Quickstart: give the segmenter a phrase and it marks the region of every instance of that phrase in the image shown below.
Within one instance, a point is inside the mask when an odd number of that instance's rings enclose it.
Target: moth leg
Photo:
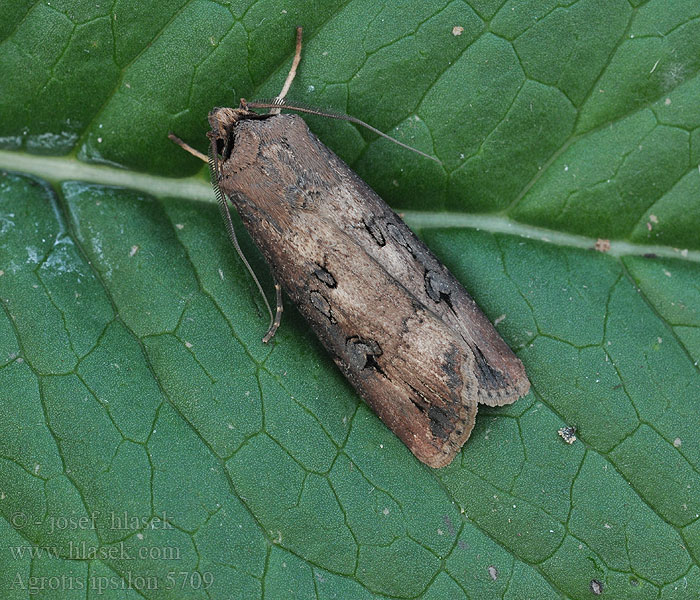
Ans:
[[[281,290],[275,279],[275,284],[277,295],[277,314],[274,318],[269,302],[259,281],[251,266],[243,253],[236,236],[228,204],[228,200],[221,191],[219,184],[219,161],[216,146],[216,141],[212,140],[210,147],[210,154],[208,160],[210,168],[211,181],[218,202],[220,213],[224,221],[228,236],[237,253],[252,277],[263,299],[270,317],[270,325],[267,333],[263,339],[264,343],[270,340],[279,325],[281,318]]]
[[[264,337],[263,342],[267,343],[273,336],[281,321],[281,292],[279,284],[275,283],[278,301],[277,313],[274,318],[272,310],[261,284],[241,249],[236,236],[227,202],[222,194],[218,205],[224,219],[229,238],[238,254],[254,281],[263,299],[270,317],[270,325],[268,331]]]
[[[281,319],[283,310],[282,295],[281,286],[275,277],[276,305],[276,310],[274,319],[268,331],[262,340],[264,343],[268,343],[274,336],[281,323]]]
[[[208,157],[194,148],[172,133],[169,133],[168,136],[169,139],[189,153],[196,157],[205,162],[209,162]]]

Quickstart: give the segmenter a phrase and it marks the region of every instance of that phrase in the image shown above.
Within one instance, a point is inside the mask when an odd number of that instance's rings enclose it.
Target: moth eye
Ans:
[[[321,266],[317,264],[318,268],[313,272],[314,276],[327,286],[330,288],[337,288],[337,282],[333,276],[328,270]]]

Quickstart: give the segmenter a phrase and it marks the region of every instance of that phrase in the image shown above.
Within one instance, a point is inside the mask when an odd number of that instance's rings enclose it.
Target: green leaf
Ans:
[[[700,5],[692,0],[471,0],[463,2],[143,1],[112,2],[4,0],[0,6],[0,351],[0,594],[2,598],[524,598],[591,598],[600,584],[605,597],[668,600],[700,597],[700,234]],[[261,298],[226,239],[202,164],[166,139],[170,130],[203,151],[209,109],[278,93],[291,62],[296,24],[305,26],[304,56],[289,98],[347,112],[440,159],[436,165],[344,122],[308,118],[311,127],[398,211],[460,279],[525,363],[533,392],[508,408],[481,409],[472,437],[452,465],[436,472],[422,465],[357,397],[289,302],[274,343],[261,344],[267,318]],[[269,292],[272,284],[262,259],[238,224],[245,251]],[[557,432],[575,425],[577,441],[568,446]]]

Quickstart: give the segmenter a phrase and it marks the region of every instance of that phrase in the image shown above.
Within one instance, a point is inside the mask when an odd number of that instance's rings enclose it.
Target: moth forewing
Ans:
[[[337,188],[337,192],[319,209],[340,229],[349,233],[365,251],[371,256],[418,301],[441,318],[450,328],[459,333],[469,352],[474,354],[475,372],[479,385],[477,391],[478,401],[493,406],[509,404],[528,392],[529,384],[523,366],[459,282],[378,195],[326,147],[330,167],[345,167],[350,185]],[[344,196],[349,193],[361,196],[362,202],[357,202]],[[502,373],[509,373],[510,377],[504,377]]]
[[[251,236],[271,266],[275,276],[360,395],[421,461],[435,468],[449,464],[471,433],[479,401],[494,405],[512,402],[530,389],[522,365],[457,280],[399,218],[349,167],[314,136],[301,118],[293,115],[259,115],[239,109],[217,109],[210,114],[212,148],[216,148],[218,187],[233,203]]]

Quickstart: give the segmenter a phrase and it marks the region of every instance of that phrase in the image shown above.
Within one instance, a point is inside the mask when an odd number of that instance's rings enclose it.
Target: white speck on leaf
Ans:
[[[39,258],[38,249],[37,249],[33,247],[28,247],[26,248],[27,254],[27,263],[31,263],[35,264],[39,262]]]
[[[558,430],[558,433],[566,443],[570,445],[577,441],[576,432],[576,428],[568,426],[567,427],[563,427]]]

